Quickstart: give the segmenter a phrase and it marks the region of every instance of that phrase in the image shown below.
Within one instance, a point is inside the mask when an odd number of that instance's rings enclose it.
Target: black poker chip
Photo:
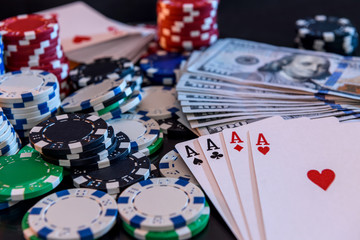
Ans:
[[[118,161],[110,167],[103,168],[98,170],[84,170],[74,169],[71,175],[72,177],[74,186],[79,188],[82,187],[95,189],[100,190],[106,192],[110,194],[115,194],[120,192],[120,190],[139,181],[144,180],[148,178],[150,174],[150,159],[146,156],[140,152],[129,155],[124,159]]]
[[[102,81],[108,78],[121,78],[126,75],[132,72],[134,67],[132,62],[125,58],[121,58],[115,60],[111,58],[100,58],[89,64],[81,64],[69,72],[69,77],[71,82],[74,88],[77,89],[95,83]]]
[[[97,116],[86,114],[64,114],[52,117],[38,124],[32,128],[29,134],[29,139],[32,146],[33,147],[42,154],[47,155],[55,155],[75,154],[90,150],[102,143],[107,138],[108,132],[108,124],[101,118]]]
[[[181,139],[191,137],[195,137],[193,133],[187,128],[182,124],[175,119],[177,118],[167,118],[169,119],[159,120],[158,121],[160,128],[163,132],[165,134],[170,138]]]

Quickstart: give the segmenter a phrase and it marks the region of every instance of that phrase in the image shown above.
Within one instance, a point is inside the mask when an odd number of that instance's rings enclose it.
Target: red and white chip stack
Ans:
[[[14,71],[28,69],[38,69],[50,72],[57,76],[59,83],[61,96],[62,98],[70,93],[70,88],[67,82],[67,78],[69,73],[69,62],[63,51],[59,35],[59,25],[55,16],[31,14],[29,15],[20,15],[8,18],[0,22],[0,34],[2,35],[4,47],[4,60],[7,71]]]
[[[157,5],[157,18],[159,42],[162,48],[168,51],[178,51],[199,49],[203,47],[208,47],[218,39],[219,34],[217,22],[217,11],[219,3],[219,0],[158,0]]]

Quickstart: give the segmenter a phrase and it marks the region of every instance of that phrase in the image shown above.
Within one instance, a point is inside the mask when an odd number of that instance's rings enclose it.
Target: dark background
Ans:
[[[268,43],[276,45],[292,47],[294,35],[294,24],[297,19],[318,14],[332,15],[340,17],[348,17],[356,27],[360,28],[360,0],[354,0],[330,1],[323,0],[221,0],[218,13],[218,20],[221,39],[222,38],[232,37]],[[125,23],[156,23],[156,0],[91,0],[85,2],[105,15],[109,17]],[[0,240],[4,239],[23,239],[22,231],[20,223],[25,212],[42,197],[25,201],[9,209],[0,211]],[[35,12],[72,2],[65,0],[0,0],[0,19],[4,19],[8,17],[20,14]],[[195,239],[232,239],[233,237],[226,225],[216,211],[214,207],[211,207],[211,218],[208,227]],[[124,233],[118,221],[117,225],[102,239],[130,239],[129,235]],[[154,161],[158,161],[165,154],[172,149],[178,140],[170,140],[165,138],[164,146],[157,156],[152,157]],[[65,178],[63,183],[56,190],[72,187],[71,179]],[[66,222],[66,218],[72,216],[61,216]]]

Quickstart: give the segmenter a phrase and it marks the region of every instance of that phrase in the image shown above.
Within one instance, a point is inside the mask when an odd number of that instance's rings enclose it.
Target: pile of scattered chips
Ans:
[[[359,37],[356,28],[352,24],[349,19],[345,18],[341,18],[330,16],[318,15],[313,18],[300,19],[296,21],[296,29],[297,35],[295,39],[295,44],[300,48],[319,51],[323,51],[337,53],[343,55],[353,55],[358,46],[359,42]]]
[[[109,58],[102,58],[94,61],[94,62],[87,64],[81,64],[75,68],[71,70],[69,74],[70,80],[72,87],[76,90],[94,83],[97,83],[106,79],[113,79],[122,78],[128,74],[132,73],[134,71],[134,67],[133,63],[129,60],[125,58],[116,59],[116,60]]]
[[[99,80],[88,85],[78,90],[63,100],[62,105],[62,111],[68,113],[76,112],[79,113],[90,113],[99,116],[104,120],[108,120],[120,117],[123,114],[135,108],[142,100],[141,88],[142,80],[142,74],[138,67],[132,67],[127,70],[118,73],[108,74],[108,78],[104,77]]]
[[[59,86],[57,77],[51,73],[39,70],[26,70],[22,71],[10,72],[0,76],[0,106],[10,122],[18,134],[20,138],[25,139],[28,137],[31,128],[40,122],[56,114],[61,102],[60,101]]]
[[[21,146],[21,142],[13,127],[3,112],[0,107],[0,156],[7,156],[16,154]]]
[[[48,163],[44,161],[39,153],[35,151],[31,152],[24,152],[24,151],[14,155],[1,157],[0,166],[0,204],[1,208],[9,207],[19,202],[20,201],[37,197],[49,192],[59,185],[63,178],[63,168]]]
[[[131,186],[123,191],[118,198],[118,208],[123,224],[124,229],[132,236],[138,239],[188,239],[198,234],[206,227],[209,220],[210,208],[205,200],[205,196],[201,189],[192,183],[181,179],[171,178],[154,178],[148,180],[142,181]]]
[[[209,46],[218,39],[217,12],[219,0],[200,0],[196,1],[188,0],[159,0],[157,3],[157,12],[158,34],[160,45],[163,49],[170,51],[178,51],[198,49]]]
[[[59,82],[61,92],[64,98],[69,93],[70,89],[66,81],[69,71],[69,64],[67,59],[63,52],[59,36],[59,24],[54,16],[33,14],[29,15],[21,15],[8,18],[0,22],[0,33],[3,37],[4,49],[4,59],[6,67],[9,71],[15,71],[26,68],[43,70],[53,73],[57,78]]]
[[[31,208],[28,211],[23,218],[22,223],[23,234],[26,239],[98,239],[107,233],[115,225],[118,212],[116,206],[116,201],[110,195],[103,192],[91,189],[84,188],[80,189],[69,189],[57,192],[45,197],[39,201]],[[67,217],[65,222],[63,216]]]
[[[188,52],[182,53],[183,54],[172,52],[168,52],[161,50],[159,50],[154,53],[142,58],[140,61],[140,68],[144,73],[148,80],[155,84],[164,85],[168,85],[172,86],[172,85],[176,84],[176,71],[178,71],[182,62],[188,58],[189,54]]]

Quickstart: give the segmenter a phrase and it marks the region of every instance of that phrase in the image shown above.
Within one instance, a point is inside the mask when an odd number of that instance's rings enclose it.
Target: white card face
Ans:
[[[266,125],[262,127],[250,129],[248,133],[252,151],[252,157],[250,161],[255,175],[262,216],[267,240],[292,239],[358,239],[360,235],[358,224],[360,220],[360,163],[359,159],[360,151],[356,144],[360,139],[360,124],[355,125],[337,124],[335,120],[322,120],[310,121],[309,125],[303,123],[302,128],[285,126],[281,129],[275,129]]]
[[[236,222],[241,232],[244,239],[251,239],[251,237],[247,222],[246,221],[243,207],[241,203],[240,197],[237,190],[235,186],[235,182],[234,177],[232,173],[230,164],[228,156],[222,137],[220,133],[208,135],[197,138],[198,140],[203,152],[217,183]]]
[[[92,8],[83,2],[78,1],[73,3],[50,9],[40,12],[41,13],[53,14],[56,15],[60,26],[60,35],[62,43],[62,46],[65,52],[69,52],[81,48],[123,36],[128,35],[128,29],[114,22]]]
[[[194,175],[204,191],[209,198],[233,233],[238,239],[242,239],[242,236],[237,226],[236,222],[231,213],[222,194],[213,174],[207,162],[199,144],[196,139],[177,144],[175,147],[192,173]]]

